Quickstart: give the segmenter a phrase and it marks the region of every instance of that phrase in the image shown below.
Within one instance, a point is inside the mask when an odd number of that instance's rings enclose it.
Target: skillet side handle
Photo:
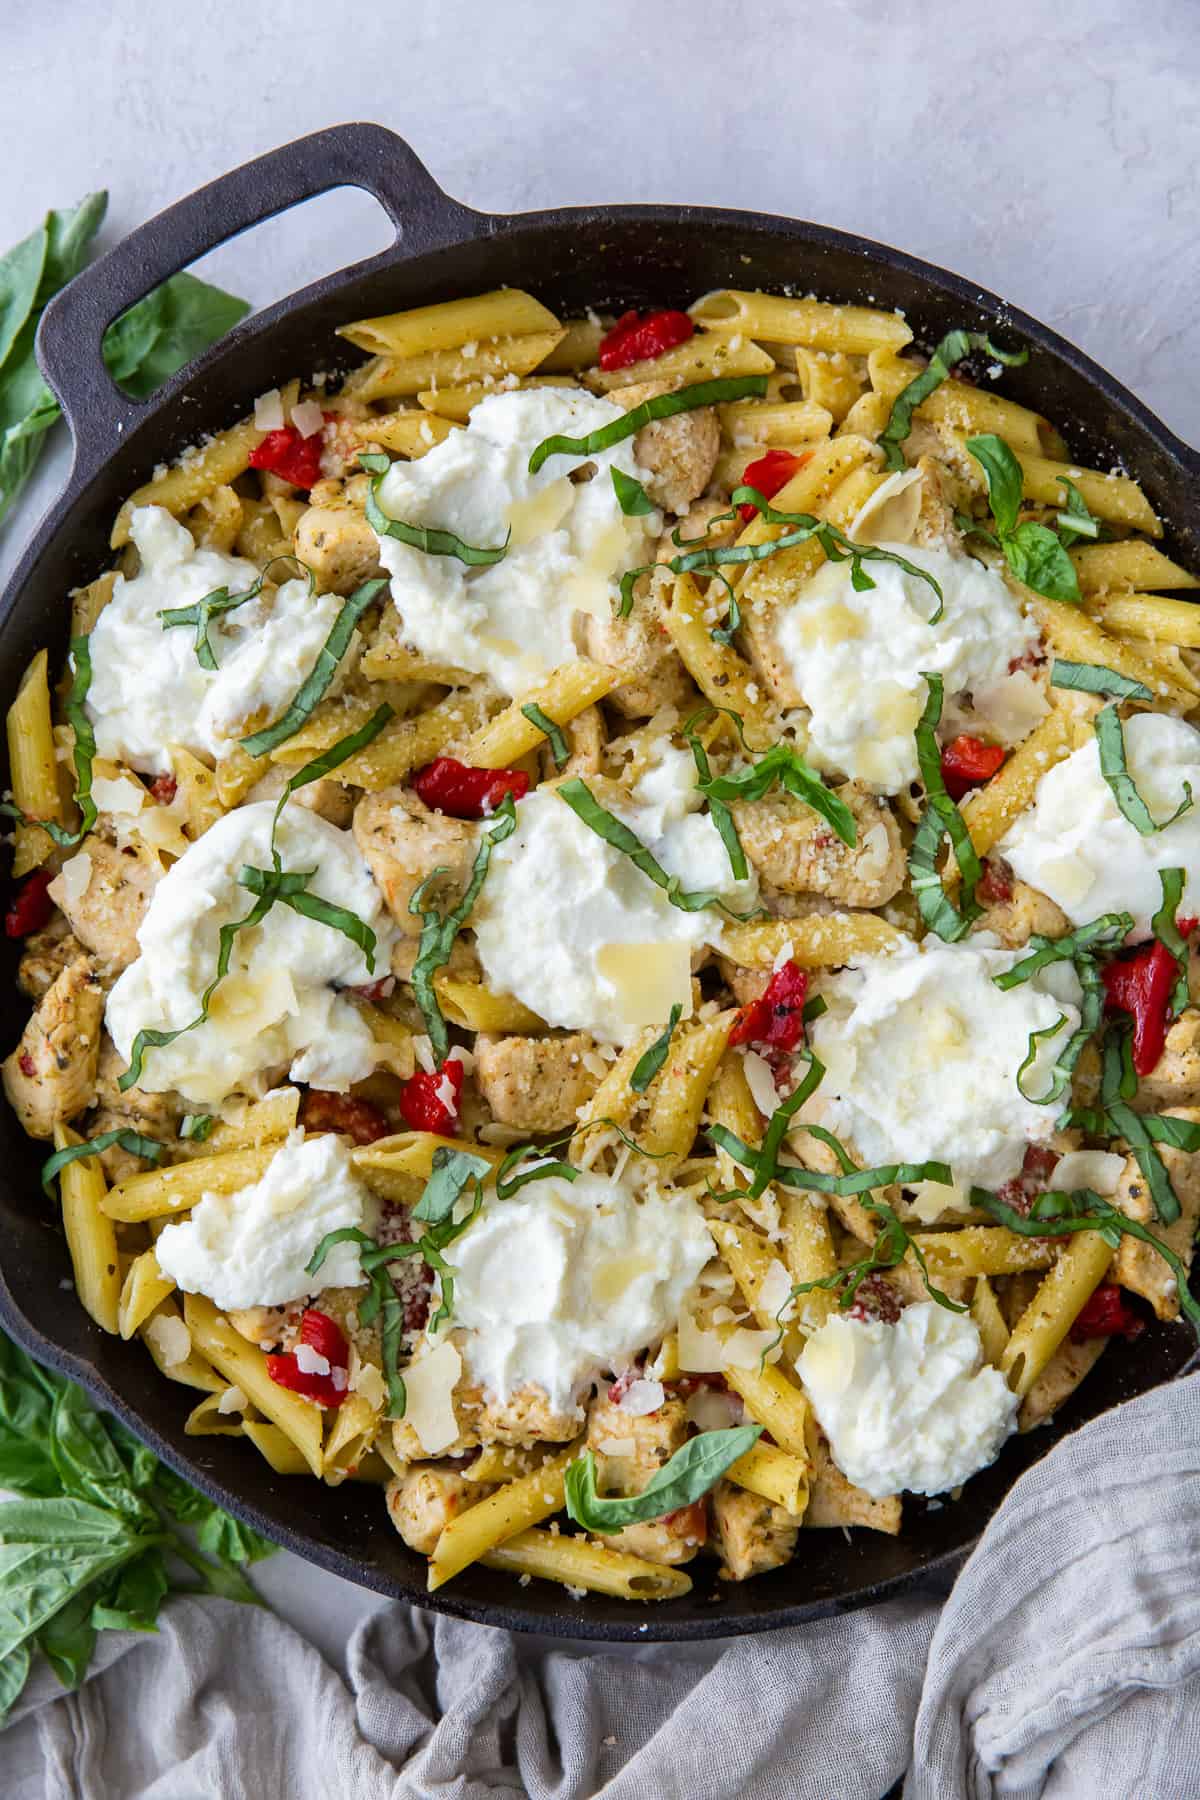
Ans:
[[[45,308],[36,340],[38,362],[70,425],[79,461],[100,463],[149,410],[151,403],[130,399],[113,382],[102,359],[102,339],[111,322],[163,281],[229,239],[313,197],[344,185],[364,189],[380,202],[396,230],[396,241],[412,254],[487,231],[486,219],[444,193],[404,139],[382,126],[364,122],[331,127],[270,151],[197,190],[141,225],[69,283]],[[378,258],[353,266],[364,271]],[[185,380],[182,370],[171,381]]]

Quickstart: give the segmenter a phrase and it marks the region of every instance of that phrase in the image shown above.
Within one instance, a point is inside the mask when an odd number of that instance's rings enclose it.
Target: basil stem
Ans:
[[[496,812],[496,822],[481,838],[468,884],[457,905],[444,915],[424,903],[429,886],[448,872],[444,866],[433,870],[413,893],[408,904],[409,913],[423,919],[417,959],[409,979],[430,1038],[435,1060],[440,1066],[449,1051],[448,1033],[434,987],[434,975],[448,963],[456,936],[469,917],[485,881],[493,847],[507,839],[516,828],[516,813],[512,796],[508,794]]]
[[[940,674],[926,672],[927,702],[915,731],[918,761],[926,792],[926,804],[910,847],[908,861],[912,887],[923,920],[945,942],[952,943],[962,938],[983,910],[975,901],[975,888],[983,872],[966,823],[946,789],[941,769],[941,756],[936,734],[943,706],[943,682]],[[962,879],[961,911],[946,892],[938,862],[943,837],[950,840]]]
[[[273,724],[239,741],[250,756],[264,756],[298,732],[307,721],[328,689],[347,650],[359,619],[388,584],[387,578],[376,578],[361,585],[343,604],[311,672],[282,716]]]
[[[646,493],[641,483],[615,466],[611,468],[612,485],[623,515],[634,517],[654,514],[658,509]]]
[[[451,531],[425,526],[415,526],[392,518],[380,507],[377,491],[381,480],[391,466],[389,458],[380,454],[359,453],[359,465],[375,477],[369,485],[365,506],[366,521],[380,537],[388,536],[426,554],[452,557],[471,567],[495,565],[506,557],[512,529],[503,544],[495,547],[473,547]]]
[[[165,1153],[165,1146],[159,1141],[140,1134],[130,1129],[121,1128],[105,1132],[84,1142],[55,1151],[43,1164],[41,1172],[41,1184],[47,1195],[53,1197],[53,1181],[63,1168],[78,1159],[98,1154],[114,1146],[118,1146],[130,1154],[157,1163]]]
[[[1140,682],[1133,680],[1106,666],[1060,660],[1056,658],[1052,664],[1050,686],[1062,689],[1083,691],[1118,699],[1125,699],[1149,702],[1153,699],[1151,692]]]
[[[742,922],[757,910],[740,915],[727,907],[715,890],[683,890],[679,877],[670,876],[633,831],[613,814],[603,807],[582,779],[573,778],[556,789],[558,796],[591,831],[625,855],[664,892],[670,904],[687,913],[715,908]]]
[[[705,406],[748,398],[763,398],[767,391],[767,376],[750,376],[709,380],[649,398],[631,409],[620,418],[580,439],[558,435],[544,440],[535,447],[529,459],[528,472],[535,475],[547,460],[553,455],[572,455],[585,458],[608,449],[639,431],[647,424]]]
[[[987,334],[956,328],[944,336],[934,351],[926,367],[902,390],[893,403],[887,424],[877,441],[884,454],[884,468],[894,471],[904,469],[905,461],[900,447],[910,434],[913,413],[950,375],[952,366],[965,358],[973,350],[983,349],[1005,366],[1019,366],[1028,361],[1029,351],[1025,349],[1012,353],[1002,352],[993,345]]]
[[[764,1428],[759,1425],[747,1425],[699,1433],[683,1443],[638,1494],[620,1497],[601,1497],[597,1491],[595,1456],[590,1449],[569,1464],[564,1481],[566,1509],[570,1518],[588,1532],[611,1535],[629,1525],[653,1520],[697,1502],[756,1443]]]
[[[1178,927],[1176,917],[1182,898],[1187,872],[1181,867],[1171,867],[1159,870],[1162,904],[1152,917],[1151,923],[1154,936],[1171,955],[1176,965],[1177,977],[1170,1001],[1172,1014],[1178,1016],[1189,1002],[1189,953],[1187,944]]]
[[[1094,721],[1094,731],[1097,740],[1100,770],[1122,815],[1143,836],[1152,836],[1167,829],[1192,808],[1193,796],[1191,784],[1185,779],[1183,783],[1183,797],[1175,811],[1165,821],[1157,822],[1142,797],[1128,768],[1123,726],[1114,702],[1100,710]]]
[[[1044,526],[1035,522],[1017,523],[1024,490],[1024,479],[1020,462],[1003,439],[991,433],[967,439],[966,448],[984,470],[1001,550],[1015,578],[1044,597],[1069,604],[1082,603],[1076,572],[1061,538]]]
[[[630,1088],[636,1093],[644,1093],[658,1074],[666,1061],[672,1036],[682,1014],[682,1006],[678,1002],[671,1007],[667,1026],[659,1038],[645,1051],[636,1064],[630,1078]]]
[[[535,728],[542,732],[549,744],[556,769],[561,771],[569,759],[570,751],[563,729],[533,702],[521,706],[521,712]]]

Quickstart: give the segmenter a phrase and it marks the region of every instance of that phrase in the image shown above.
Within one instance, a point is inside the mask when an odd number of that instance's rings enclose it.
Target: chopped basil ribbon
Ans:
[[[671,1007],[666,1028],[660,1037],[645,1051],[636,1064],[630,1078],[630,1088],[636,1093],[644,1093],[658,1074],[666,1061],[672,1036],[682,1014],[682,1006],[677,1003]]]
[[[622,576],[619,584],[620,600],[616,616],[623,619],[631,616],[634,604],[634,588],[638,580],[644,575],[652,573],[656,567],[665,565],[652,564],[638,566],[629,570]]]
[[[941,1162],[897,1163],[861,1169],[836,1176],[787,1164],[772,1166],[766,1180],[759,1186],[767,1161],[767,1141],[765,1137],[762,1151],[756,1153],[726,1127],[711,1125],[706,1129],[710,1140],[745,1168],[758,1171],[748,1193],[753,1198],[771,1182],[793,1190],[817,1192],[849,1197],[866,1194],[878,1188],[898,1184],[907,1185],[927,1181],[952,1186],[953,1178],[949,1166]],[[821,1130],[805,1126],[809,1134],[822,1137]],[[782,1107],[773,1115],[772,1124],[781,1116]]]
[[[756,761],[734,773],[714,778],[702,776],[697,788],[711,802],[754,801],[763,798],[776,783],[825,819],[842,842],[853,849],[858,839],[854,816],[844,801],[826,786],[819,775],[795,748],[780,740]]]
[[[726,906],[715,890],[683,890],[679,877],[670,875],[631,829],[613,814],[603,807],[582,779],[573,778],[556,789],[558,795],[590,830],[626,856],[664,892],[670,904],[687,913],[713,908],[740,922],[756,915],[758,908],[740,914]]]
[[[1098,749],[1100,770],[1122,815],[1143,836],[1150,836],[1165,830],[1190,810],[1194,802],[1191,784],[1185,779],[1182,784],[1183,796],[1177,808],[1165,821],[1156,821],[1141,795],[1128,768],[1123,727],[1114,701],[1099,711],[1093,723]]]
[[[1187,943],[1179,930],[1176,919],[1184,888],[1186,872],[1182,867],[1171,867],[1159,870],[1162,904],[1151,920],[1153,934],[1173,958],[1178,972],[1170,1003],[1172,1013],[1177,1016],[1189,1002],[1189,955]]]
[[[374,476],[366,496],[365,515],[368,523],[379,536],[389,536],[426,554],[452,557],[471,567],[495,565],[507,555],[511,530],[502,545],[494,547],[473,547],[451,531],[427,526],[415,526],[392,518],[381,509],[377,493],[380,480],[391,466],[390,459],[381,454],[359,453],[359,465]]]
[[[1200,1306],[1190,1292],[1188,1269],[1180,1257],[1141,1222],[1131,1218],[1090,1189],[1067,1192],[1051,1190],[1036,1197],[1027,1218],[985,1188],[971,1188],[971,1202],[1014,1233],[1029,1237],[1066,1236],[1080,1230],[1096,1230],[1111,1247],[1118,1249],[1122,1236],[1131,1236],[1152,1247],[1175,1275],[1180,1307],[1200,1339]]]
[[[853,1304],[860,1286],[872,1274],[899,1266],[910,1249],[930,1298],[947,1310],[958,1313],[970,1311],[966,1305],[954,1301],[933,1283],[928,1270],[927,1261],[918,1241],[906,1228],[892,1207],[867,1195],[862,1201],[864,1209],[883,1221],[869,1256],[839,1269],[830,1275],[794,1285],[776,1317],[782,1333],[782,1314],[795,1298],[818,1289],[835,1292],[840,1288],[839,1309],[846,1309]]]
[[[622,513],[627,516],[634,517],[654,514],[658,509],[646,493],[641,483],[614,465],[611,469],[612,485]]]
[[[535,728],[542,732],[549,744],[556,769],[561,770],[569,759],[570,751],[563,729],[533,702],[520,707],[521,712]]]
[[[242,866],[237,879],[240,884],[269,904],[278,901],[300,915],[338,931],[362,950],[368,973],[374,975],[377,940],[374,930],[353,911],[305,891],[317,870],[297,871],[262,870],[251,866]]]
[[[1045,1105],[1052,1103],[1063,1090],[1055,1085],[1058,1079],[1057,1067],[1052,1074],[1050,1089],[1042,1096],[1035,1096],[1027,1091],[1023,1078],[1033,1068],[1043,1043],[1053,1038],[1067,1022],[1067,1014],[1060,1013],[1054,1022],[1042,1028],[1031,1030],[1029,1034],[1027,1054],[1016,1071],[1016,1084],[1022,1097],[1034,1104]]]
[[[302,684],[288,708],[276,722],[260,731],[240,740],[242,746],[252,757],[264,756],[298,732],[307,721],[331,684],[361,616],[389,583],[386,578],[376,578],[361,585],[343,604],[310,674]]]
[[[1030,953],[1008,970],[992,977],[994,984],[1003,991],[1022,985],[1050,963],[1067,961],[1077,964],[1084,959],[1111,953],[1120,947],[1133,927],[1133,917],[1125,912],[1102,915],[1063,937],[1052,940],[1037,933],[1031,936],[1026,947]]]
[[[93,678],[88,635],[82,635],[70,641],[70,655],[74,662],[73,680],[64,708],[64,714],[74,733],[73,761],[76,775],[74,798],[80,810],[80,824],[76,830],[68,831],[53,821],[28,817],[12,802],[0,803],[0,815],[16,819],[19,823],[43,830],[59,848],[71,848],[79,844],[94,826],[98,815],[92,795],[92,768],[96,750],[95,735],[84,704]]]
[[[725,646],[731,645],[736,634],[741,629],[742,617],[739,603],[736,593],[725,578],[719,576],[725,585],[729,595],[729,605],[724,624],[713,628],[709,634],[712,641]]]
[[[696,764],[698,789],[708,798],[711,819],[725,847],[734,879],[741,882],[748,878],[748,864],[732,814],[725,802],[707,793],[707,785],[712,782],[711,768],[705,746],[691,728],[697,714],[685,724],[684,733]]]
[[[752,1173],[752,1180],[747,1192],[749,1197],[757,1199],[775,1179],[792,1186],[787,1177],[794,1171],[778,1168],[778,1157],[794,1115],[820,1084],[825,1072],[824,1066],[810,1050],[800,1052],[808,1064],[805,1074],[793,1092],[776,1109],[769,1120],[760,1151],[756,1153],[731,1131],[718,1124],[709,1125],[707,1133],[711,1142]]]
[[[406,1410],[406,1387],[398,1366],[404,1326],[404,1306],[383,1264],[387,1253],[359,1227],[349,1226],[336,1229],[323,1237],[306,1267],[306,1273],[314,1275],[320,1270],[328,1254],[337,1244],[355,1242],[360,1248],[360,1265],[368,1283],[368,1293],[355,1303],[360,1323],[368,1326],[378,1320],[380,1328],[382,1369],[388,1394],[387,1418],[404,1418]],[[416,1254],[419,1246],[406,1244],[393,1247],[399,1252]]]
[[[491,1166],[488,1160],[442,1145],[434,1151],[431,1174],[411,1215],[413,1219],[440,1225],[448,1218],[468,1182],[486,1177],[490,1172]]]
[[[815,995],[804,1004],[801,1015],[803,1024],[809,1024],[824,1015],[828,1010],[828,1004],[823,995]]]
[[[1042,596],[1070,604],[1082,603],[1076,572],[1061,538],[1047,527],[1031,521],[1017,524],[1023,493],[1022,466],[1008,445],[993,433],[967,439],[967,449],[984,470],[1000,547],[1015,578]]]
[[[737,1460],[753,1447],[764,1428],[758,1424],[701,1432],[684,1442],[638,1494],[620,1497],[601,1497],[597,1491],[595,1456],[589,1449],[567,1466],[564,1484],[567,1514],[585,1530],[599,1534],[614,1534],[629,1525],[657,1519],[691,1504],[706,1494]]]
[[[1104,1019],[1105,990],[1096,957],[1118,948],[1133,925],[1128,914],[1106,914],[1062,938],[1052,940],[1036,934],[1030,938],[1027,948],[1032,952],[1008,970],[992,977],[994,984],[1004,992],[1025,983],[1050,963],[1071,962],[1082,987],[1079,1025],[1062,1046],[1053,1067],[1047,1092],[1038,1098],[1026,1092],[1021,1078],[1036,1057],[1037,1041],[1051,1035],[1063,1025],[1062,1014],[1054,1026],[1030,1034],[1029,1053],[1016,1074],[1017,1085],[1024,1098],[1043,1105],[1053,1104],[1068,1091],[1082,1051]],[[1058,1122],[1062,1127],[1068,1122],[1065,1117]]]
[[[547,1156],[543,1147],[532,1144],[515,1146],[506,1154],[496,1171],[496,1194],[502,1200],[506,1200],[527,1184],[541,1179],[558,1178],[573,1183],[581,1171],[570,1164]],[[509,1178],[510,1172],[533,1157],[532,1165]]]
[[[608,449],[641,430],[647,424],[705,406],[748,398],[763,398],[767,391],[767,376],[751,376],[710,380],[649,398],[631,409],[620,418],[582,438],[551,436],[537,445],[529,457],[528,472],[535,475],[547,460],[554,455],[572,455],[585,458]]]
[[[304,570],[308,583],[308,596],[312,597],[315,585],[313,571],[294,556],[285,555],[273,559],[248,589],[230,594],[227,586],[219,587],[187,607],[161,610],[157,614],[164,630],[181,626],[195,626],[195,652],[199,665],[207,671],[216,672],[218,668],[215,651],[208,634],[212,619],[237,609],[259,597],[266,582],[271,579],[271,570],[278,563],[291,563]]]
[[[211,1136],[216,1124],[216,1116],[208,1114],[185,1114],[181,1122],[179,1134],[182,1140],[197,1142],[205,1142]]]
[[[1131,679],[1104,665],[1065,661],[1056,658],[1052,664],[1050,686],[1062,689],[1083,691],[1112,698],[1150,702],[1154,697],[1143,683]]]
[[[1099,539],[1102,527],[1099,520],[1092,514],[1075,484],[1067,477],[1059,477],[1059,484],[1066,492],[1067,497],[1065,509],[1058,512],[1056,520],[1060,539],[1065,546],[1070,547],[1079,537],[1093,542]]]
[[[1029,351],[1025,349],[1010,353],[999,350],[986,334],[957,329],[944,336],[934,351],[926,367],[902,390],[893,403],[887,424],[877,440],[884,452],[886,469],[897,472],[906,466],[900,447],[910,434],[913,412],[950,376],[952,367],[974,350],[985,350],[997,361],[1007,366],[1020,366],[1028,361]]]
[[[448,963],[456,936],[469,917],[485,881],[493,847],[507,839],[516,828],[515,806],[510,793],[496,810],[496,822],[481,838],[468,884],[457,905],[443,916],[433,905],[425,906],[425,893],[438,878],[448,873],[444,865],[433,870],[413,893],[408,903],[409,913],[422,919],[418,956],[409,980],[429,1034],[436,1064],[441,1065],[449,1051],[448,1031],[434,988],[434,975]]]
[[[915,733],[919,767],[926,791],[926,804],[909,849],[908,864],[912,886],[923,920],[944,942],[952,943],[962,938],[982,912],[973,895],[982,872],[965,820],[944,785],[936,729],[942,716],[943,684],[941,675],[927,672],[922,674],[928,688],[926,704]],[[950,840],[962,879],[962,905],[957,909],[945,888],[938,861],[943,837]]]
[[[84,1142],[55,1151],[44,1163],[41,1172],[41,1183],[46,1194],[53,1198],[52,1182],[64,1167],[76,1160],[98,1154],[116,1145],[130,1154],[157,1163],[165,1153],[165,1146],[159,1141],[142,1135],[130,1129],[122,1128],[105,1132]]]

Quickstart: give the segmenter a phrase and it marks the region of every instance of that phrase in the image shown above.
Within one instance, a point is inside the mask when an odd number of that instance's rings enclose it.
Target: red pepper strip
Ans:
[[[994,776],[1004,761],[1007,754],[1003,746],[988,744],[973,736],[959,735],[944,745],[941,754],[941,770],[946,789],[953,800],[958,801],[973,787],[986,782]]]
[[[792,1052],[804,1036],[803,1009],[807,995],[808,977],[805,971],[792,961],[774,973],[761,996],[743,1008],[729,1038],[730,1045],[748,1043],[785,1052]]]
[[[150,785],[150,792],[153,799],[157,802],[164,805],[170,805],[176,797],[177,789],[177,779],[172,775],[159,775]]]
[[[278,1385],[313,1401],[323,1407],[338,1407],[346,1395],[345,1372],[350,1361],[347,1342],[338,1324],[328,1315],[316,1309],[307,1309],[300,1320],[300,1342],[330,1365],[328,1373],[301,1369],[295,1352],[268,1355],[266,1359],[269,1377]],[[342,1378],[340,1384],[337,1379],[339,1372]]]
[[[671,309],[664,309],[641,316],[634,310],[626,312],[602,340],[599,350],[599,365],[605,371],[617,370],[641,361],[657,357],[691,338],[695,330],[694,322],[685,312]]]
[[[1108,1008],[1132,1014],[1134,1021],[1132,1059],[1134,1070],[1140,1078],[1149,1075],[1157,1064],[1164,1048],[1171,996],[1177,975],[1175,960],[1165,946],[1156,940],[1127,958],[1111,962],[1102,972]]]
[[[754,487],[768,500],[772,499],[811,458],[812,452],[797,455],[784,449],[772,448],[743,468],[742,484]],[[758,509],[753,503],[741,503],[738,509],[742,521],[748,523],[756,516]]]
[[[1120,1288],[1112,1283],[1104,1283],[1096,1288],[1077,1316],[1071,1328],[1070,1337],[1074,1343],[1083,1343],[1090,1339],[1118,1336],[1131,1340],[1141,1335],[1145,1328],[1145,1321],[1127,1303]]]
[[[390,1134],[391,1128],[383,1114],[372,1104],[343,1094],[309,1088],[302,1097],[299,1118],[304,1130],[311,1132],[332,1131],[350,1136],[357,1145],[366,1145]]]
[[[409,1128],[454,1136],[458,1123],[459,1107],[464,1075],[463,1062],[452,1056],[435,1072],[418,1071],[401,1088],[399,1099],[400,1112]],[[452,1091],[450,1097],[446,1097],[443,1085],[447,1080]]]
[[[53,911],[53,904],[47,892],[53,876],[49,870],[39,869],[32,873],[15,894],[5,916],[5,934],[10,938],[21,938],[41,929],[48,923]]]
[[[1046,1190],[1059,1158],[1058,1152],[1045,1145],[1031,1143],[1026,1146],[1021,1173],[1001,1186],[997,1191],[1000,1198],[1024,1216],[1028,1216],[1034,1200]]]
[[[252,468],[264,470],[297,487],[310,489],[321,479],[321,459],[323,447],[323,432],[318,430],[305,438],[294,425],[269,432],[250,454],[249,463]]]
[[[1010,865],[1001,858],[989,858],[984,860],[982,877],[976,887],[976,896],[983,905],[988,906],[1006,903],[1012,899],[1014,890],[1014,876]]]
[[[425,805],[434,810],[462,819],[480,819],[495,811],[510,793],[516,802],[525,795],[529,787],[529,777],[524,771],[481,769],[442,755],[419,771],[413,779],[413,787]]]

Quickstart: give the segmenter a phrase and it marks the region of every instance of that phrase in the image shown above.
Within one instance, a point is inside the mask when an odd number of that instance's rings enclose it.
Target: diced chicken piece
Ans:
[[[123,1092],[117,1083],[128,1065],[105,1032],[101,1046],[96,1081],[96,1110],[89,1121],[89,1135],[96,1136],[112,1130],[127,1129],[168,1144],[175,1140],[186,1106],[174,1092],[153,1093],[135,1084]],[[101,1152],[101,1161],[109,1180],[116,1183],[150,1166],[145,1159],[135,1156],[117,1144]]]
[[[811,1418],[806,1440],[811,1466],[809,1498],[802,1522],[804,1528],[828,1528],[848,1526],[860,1526],[897,1536],[901,1528],[902,1504],[899,1494],[876,1500],[850,1481],[834,1463],[827,1439]]]
[[[787,793],[773,793],[760,800],[737,803],[733,808],[735,822],[748,859],[777,888],[789,893],[815,892],[842,903],[865,907],[882,906],[901,889],[905,876],[905,854],[898,824],[886,803],[855,782],[845,783],[836,791],[855,817],[857,841],[853,848],[845,845],[824,818],[803,802]]]
[[[1054,1415],[1079,1385],[1112,1340],[1107,1338],[1090,1339],[1078,1345],[1068,1337],[1054,1354],[1027,1394],[1019,1412],[1018,1423],[1021,1431],[1027,1431]]]
[[[295,555],[313,571],[318,591],[348,595],[368,580],[386,573],[379,560],[379,544],[363,513],[355,507],[343,504],[309,505],[296,522],[293,541]]]
[[[739,519],[727,520],[730,507],[723,501],[715,498],[699,500],[676,525],[671,525],[660,538],[655,555],[656,562],[665,563],[699,545],[687,540],[702,540],[705,548],[721,547],[731,542],[741,527]],[[726,515],[726,523],[710,531],[712,520]],[[680,543],[675,543],[673,534],[677,529]]]
[[[592,1098],[600,1077],[585,1065],[584,1057],[594,1051],[594,1040],[585,1032],[559,1037],[536,1037],[479,1035],[475,1043],[477,1084],[496,1121],[532,1133],[550,1133],[576,1124],[578,1109]]]
[[[503,1401],[485,1396],[481,1387],[470,1381],[464,1372],[456,1385],[452,1399],[460,1435],[443,1452],[453,1457],[487,1442],[524,1447],[538,1443],[567,1443],[578,1435],[583,1420],[579,1409],[555,1410],[544,1390],[533,1386],[522,1387]],[[412,1425],[405,1418],[393,1422],[393,1442],[397,1455],[405,1461],[418,1462],[427,1456]]]
[[[549,744],[543,748],[541,756],[543,779],[585,777],[600,773],[603,766],[603,754],[607,740],[607,732],[603,714],[598,704],[587,708],[563,728],[569,751],[568,759],[561,770],[556,767]]]
[[[81,955],[55,979],[27,1024],[17,1047],[0,1067],[5,1092],[27,1135],[40,1139],[52,1138],[55,1124],[73,1120],[94,1102],[105,994],[90,958]]]
[[[975,922],[973,930],[994,932],[1006,948],[1021,949],[1035,933],[1055,939],[1065,935],[1070,929],[1069,920],[1052,899],[1019,879],[1013,878],[1011,898],[988,906]]]
[[[452,1469],[427,1464],[410,1470],[403,1476],[394,1478],[386,1485],[385,1496],[389,1517],[404,1542],[411,1548],[425,1555],[431,1555],[442,1532],[454,1517],[493,1491],[492,1484],[474,1484]]]
[[[412,789],[397,786],[364,796],[355,809],[353,824],[354,837],[400,930],[409,937],[420,937],[421,919],[408,911],[409,900],[423,881],[436,869],[445,867],[449,885],[463,887],[476,853],[478,834],[474,824],[429,810]]]
[[[57,914],[43,930],[30,934],[25,940],[17,975],[18,987],[31,999],[40,999],[62,971],[82,953],[82,946],[70,931],[68,921]]]
[[[602,1393],[590,1408],[586,1443],[596,1455],[598,1485],[603,1494],[639,1494],[687,1438],[687,1417],[684,1402],[674,1397],[649,1414],[634,1415]],[[707,1522],[703,1503],[684,1507],[661,1518],[627,1526],[619,1532],[602,1536],[602,1541],[613,1548],[662,1564],[675,1565],[691,1560],[707,1540]]]
[[[1140,1079],[1133,1105],[1137,1111],[1155,1112],[1168,1108],[1200,1105],[1200,1009],[1189,1007],[1169,1026],[1162,1055],[1152,1072]]]
[[[353,817],[354,801],[351,791],[332,778],[322,777],[296,790],[293,796],[294,803],[305,807],[340,829],[349,829]],[[266,800],[278,800],[289,776],[295,771],[276,765],[253,786],[245,796],[245,804]]]
[[[728,1579],[741,1581],[785,1564],[791,1559],[797,1541],[800,1519],[779,1506],[725,1481],[719,1481],[711,1496],[711,1513],[716,1543]]]
[[[720,428],[715,408],[703,407],[648,424],[634,436],[634,452],[637,462],[650,473],[645,485],[647,494],[659,507],[677,515],[684,515],[707,487],[712,477],[720,447]]]
[[[660,1518],[632,1524],[615,1533],[600,1534],[600,1541],[608,1547],[661,1565],[676,1566],[692,1560],[705,1546],[708,1536],[707,1512],[703,1500],[683,1507]]]
[[[105,973],[119,973],[140,955],[137,933],[163,869],[158,855],[150,849],[129,846],[121,850],[95,833],[85,838],[78,854],[90,858],[90,877],[82,893],[72,899],[66,877],[61,873],[51,885],[50,894],[67,918],[77,939],[94,954]]]
[[[1150,1226],[1155,1236],[1175,1252],[1187,1269],[1191,1268],[1197,1224],[1200,1220],[1200,1161],[1195,1154],[1159,1144],[1157,1148],[1180,1204],[1180,1217],[1169,1225],[1155,1222],[1155,1209],[1143,1174],[1132,1156],[1127,1158],[1113,1203],[1130,1217]],[[1154,1247],[1124,1234],[1111,1267],[1111,1279],[1149,1301],[1159,1319],[1176,1320],[1180,1312],[1177,1281]],[[1163,1115],[1200,1123],[1200,1107],[1175,1106]]]
[[[661,708],[686,706],[696,696],[690,678],[674,650],[664,622],[664,597],[673,579],[668,573],[665,577],[649,576],[636,585],[634,610],[628,619],[588,617],[586,624],[587,654],[595,661],[619,670],[625,679],[605,697],[625,717],[649,717]]]

